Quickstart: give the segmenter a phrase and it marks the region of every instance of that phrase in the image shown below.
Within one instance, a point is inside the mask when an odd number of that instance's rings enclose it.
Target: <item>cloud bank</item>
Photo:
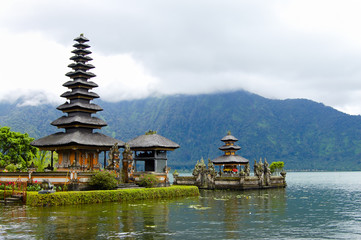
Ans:
[[[16,1],[5,0],[0,5],[0,50],[2,57],[0,61],[0,78],[3,86],[0,91],[0,101],[13,101],[33,91],[37,91],[39,100],[24,102],[24,104],[34,104],[44,102],[61,102],[59,95],[67,89],[60,86],[68,79],[63,75],[70,70],[66,67],[70,62],[73,39],[81,33],[90,39],[94,70],[99,88],[94,90],[106,101],[142,98],[155,95],[208,93],[243,89],[266,97],[278,99],[293,98],[305,98],[320,102],[350,114],[361,114],[361,36],[357,25],[361,20],[361,3],[357,1],[309,0],[295,1],[232,1],[209,0],[205,1],[168,1],[164,0],[148,1],[51,1],[40,0]]]

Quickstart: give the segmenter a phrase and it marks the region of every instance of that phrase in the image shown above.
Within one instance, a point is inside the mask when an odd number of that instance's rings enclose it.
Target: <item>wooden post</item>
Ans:
[[[104,163],[103,166],[105,170],[106,167],[106,151],[104,151]]]
[[[53,156],[53,151],[51,151],[51,167],[53,171],[53,159],[54,161]]]

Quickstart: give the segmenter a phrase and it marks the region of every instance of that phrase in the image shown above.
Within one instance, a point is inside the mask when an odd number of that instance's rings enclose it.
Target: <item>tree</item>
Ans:
[[[278,174],[283,170],[284,166],[284,162],[280,161],[276,162],[272,162],[270,166],[270,169],[271,173],[274,173]]]
[[[29,164],[33,158],[36,154],[38,150],[37,148],[30,145],[30,144],[34,139],[30,137],[27,133],[24,134],[17,132],[10,131],[10,127],[3,126],[5,127],[0,127],[0,167],[4,167],[10,164],[16,165],[21,169],[26,169]]]
[[[49,151],[38,150],[33,159],[33,162],[36,167],[38,172],[42,172],[47,167],[51,164],[51,152]],[[55,164],[58,160],[58,155],[55,151],[53,154],[53,160]]]

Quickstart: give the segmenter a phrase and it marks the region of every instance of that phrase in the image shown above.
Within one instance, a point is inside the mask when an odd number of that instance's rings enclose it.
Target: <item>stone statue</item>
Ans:
[[[173,180],[174,178],[173,183],[173,184],[177,185],[177,179],[179,175],[179,174],[176,169],[173,174]]]
[[[250,176],[250,166],[249,162],[248,162],[244,169],[245,176]]]
[[[200,172],[200,167],[201,169],[200,164],[198,159],[197,162],[193,170],[192,175],[196,177],[197,176],[198,176]]]
[[[47,179],[43,179],[41,186],[42,186],[43,190],[39,191],[38,194],[46,194],[53,193],[57,192],[53,189],[54,187],[53,183],[52,185],[51,182]]]
[[[194,169],[192,173],[192,174],[195,178],[196,184],[201,188],[206,188],[206,186],[208,182],[208,178],[207,174],[208,172],[207,167],[204,162],[204,161],[203,157],[200,161],[197,161],[197,164],[196,164]]]
[[[208,173],[210,174],[211,178],[212,178],[216,177],[217,173],[214,166],[213,162],[209,159],[208,160]]]
[[[122,154],[123,158],[122,163],[122,176],[123,182],[127,183],[132,182],[134,178],[133,177],[134,170],[133,161],[133,154],[128,143],[125,143],[125,147],[123,152]]]
[[[254,170],[255,176],[257,176],[259,180],[259,184],[261,187],[264,183],[264,166],[262,162],[262,158],[261,157],[259,163],[255,162],[257,161],[255,159]]]
[[[254,160],[254,167],[253,168],[254,172],[254,176],[258,176],[257,172],[258,166],[257,162],[258,161]]]
[[[265,179],[265,183],[268,187],[270,184],[270,180],[271,172],[269,166],[269,165],[266,159],[265,158],[264,165],[264,171]]]
[[[206,170],[206,166],[203,158],[201,158],[200,165],[201,172],[205,172]]]
[[[130,147],[128,143],[125,143],[125,148],[122,154],[123,155],[123,159],[132,160],[133,160],[133,155],[131,149],[130,151]]]
[[[108,154],[109,157],[108,162],[109,163],[107,168],[110,169],[120,168],[119,167],[119,159],[120,151],[119,153],[118,143],[115,143],[111,148]]]

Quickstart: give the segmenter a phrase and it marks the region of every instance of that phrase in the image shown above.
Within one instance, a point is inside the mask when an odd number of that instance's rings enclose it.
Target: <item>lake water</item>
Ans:
[[[128,203],[113,203],[41,208],[22,206],[0,206],[0,239],[151,239],[239,239],[243,238],[250,239],[361,239],[361,172],[301,172],[301,173],[287,173],[288,188],[284,189],[278,189],[250,191],[201,191],[201,197],[181,198],[169,200],[143,201]]]

